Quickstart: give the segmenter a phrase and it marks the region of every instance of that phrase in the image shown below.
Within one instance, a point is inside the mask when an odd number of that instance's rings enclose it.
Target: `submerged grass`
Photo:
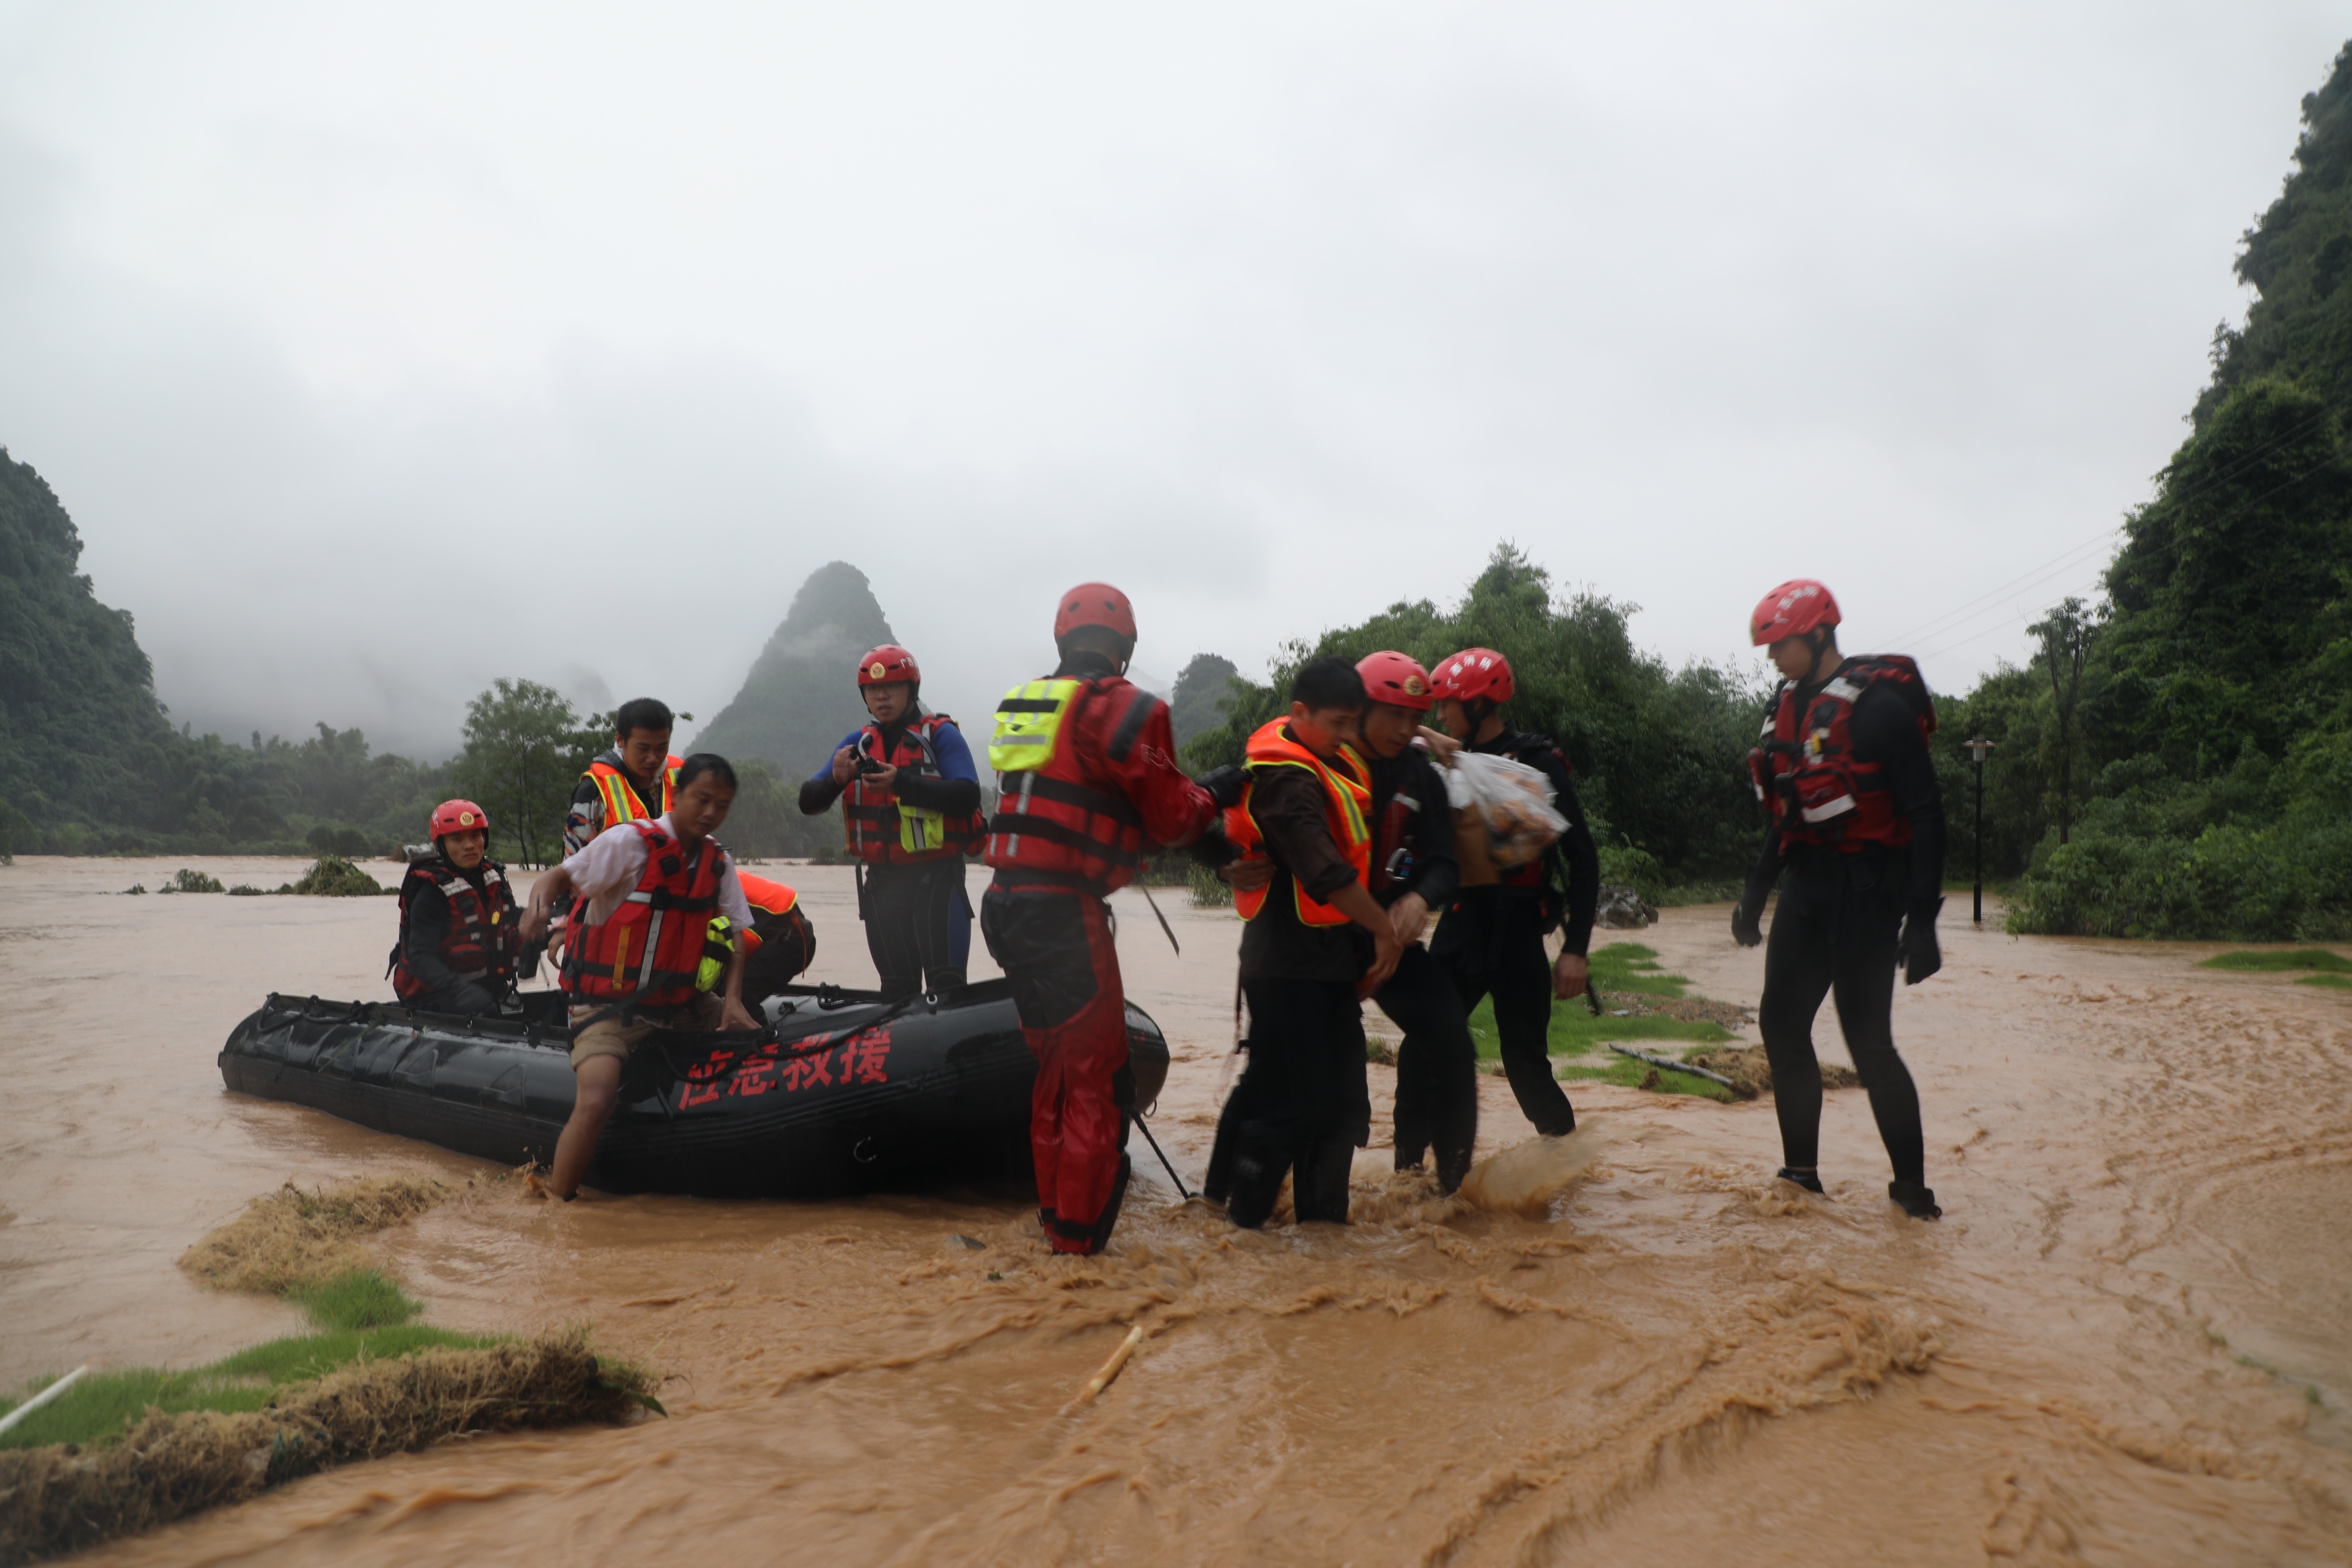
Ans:
[[[2305,948],[2294,950],[2242,950],[2220,953],[2201,962],[2200,966],[2228,971],[2273,973],[2305,970],[2352,974],[2352,961],[2323,948]]]
[[[456,1194],[443,1183],[415,1177],[362,1178],[309,1193],[289,1183],[276,1193],[252,1201],[238,1218],[207,1235],[180,1258],[180,1267],[213,1289],[284,1295],[321,1288],[335,1279],[366,1268],[367,1255],[356,1245],[360,1237],[415,1216]]]
[[[1707,1020],[1657,1015],[1612,1016],[1607,1000],[1613,997],[1684,1001],[1689,982],[1685,977],[1662,972],[1654,950],[1636,942],[1615,942],[1590,955],[1592,984],[1604,998],[1604,1013],[1596,1018],[1582,998],[1554,1002],[1548,1037],[1549,1052],[1555,1056],[1586,1057],[1606,1041],[1677,1040],[1708,1044],[1728,1041],[1736,1037],[1720,1024]],[[1481,1058],[1499,1059],[1499,1038],[1491,999],[1483,1000],[1470,1016],[1470,1030]],[[1581,1076],[1621,1081],[1614,1067],[1581,1072]]]
[[[66,1552],[229,1502],[336,1464],[407,1451],[460,1434],[625,1419],[641,1406],[657,1409],[653,1374],[624,1363],[602,1363],[589,1352],[584,1331],[574,1329],[520,1342],[418,1348],[382,1359],[356,1358],[318,1379],[261,1388],[258,1406],[236,1411],[151,1409],[111,1442],[90,1448],[65,1441],[30,1449],[0,1449],[0,1563],[21,1563]]]

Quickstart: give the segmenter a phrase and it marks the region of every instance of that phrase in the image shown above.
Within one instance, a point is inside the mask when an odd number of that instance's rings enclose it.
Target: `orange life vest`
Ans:
[[[693,999],[728,858],[721,845],[710,838],[690,852],[651,821],[639,820],[627,825],[644,838],[648,855],[637,888],[622,900],[604,921],[583,924],[572,932],[563,958],[562,988],[583,999],[626,1002],[650,1007],[674,1006]],[[574,904],[574,917],[584,915],[587,900]]]
[[[748,901],[756,913],[761,911],[779,916],[785,915],[796,906],[797,893],[793,888],[738,868],[738,879]],[[741,933],[746,956],[757,951],[763,939],[754,928]]]
[[[1890,684],[1905,698],[1925,740],[1932,740],[1937,722],[1931,697],[1914,660],[1905,656],[1864,656],[1846,659],[1799,715],[1795,682],[1784,682],[1764,723],[1759,745],[1749,753],[1751,777],[1758,797],[1780,830],[1781,842],[1856,851],[1869,846],[1899,847],[1911,842],[1911,819],[1895,809],[1880,764],[1859,762],[1853,753],[1851,718],[1855,703],[1872,686]]]
[[[1368,817],[1371,801],[1368,768],[1351,749],[1342,745],[1336,767],[1289,737],[1286,719],[1277,718],[1259,729],[1248,741],[1244,752],[1254,783],[1261,769],[1286,766],[1307,768],[1322,784],[1324,812],[1332,837],[1360,881],[1370,888],[1372,836]],[[1223,813],[1223,832],[1245,859],[1265,858],[1264,834],[1251,814],[1250,789],[1245,788],[1242,801]],[[1298,920],[1309,927],[1333,927],[1349,924],[1352,917],[1314,899],[1292,877],[1291,883]],[[1248,890],[1235,889],[1234,905],[1244,921],[1255,919],[1264,907],[1271,883]]]
[[[855,773],[844,790],[843,819],[846,851],[856,859],[874,865],[927,862],[979,852],[987,835],[984,818],[977,812],[954,816],[905,805],[895,793],[869,786]],[[940,778],[934,737],[940,726],[953,723],[945,714],[925,714],[905,725],[894,745],[885,748],[879,725],[868,723],[856,740],[857,755],[900,770],[912,777]]]
[[[677,778],[684,760],[674,754],[667,756],[663,772],[659,811],[648,812],[630,779],[621,768],[601,757],[590,764],[583,775],[594,783],[603,803],[604,829],[636,820],[650,820],[671,811]]]

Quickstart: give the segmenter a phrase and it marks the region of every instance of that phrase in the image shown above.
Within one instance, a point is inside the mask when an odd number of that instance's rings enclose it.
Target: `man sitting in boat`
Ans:
[[[740,1000],[745,968],[733,933],[750,929],[753,918],[737,868],[712,833],[722,824],[738,791],[732,765],[713,752],[686,757],[676,776],[669,810],[657,819],[617,823],[537,880],[521,928],[527,942],[545,931],[556,897],[572,895],[576,925],[565,951],[561,981],[572,998],[572,1062],[577,1083],[574,1107],[557,1145],[549,1187],[564,1201],[573,1199],[614,1108],[623,1068],[631,1051],[657,1030],[756,1029],[759,1026]]]
[[[776,994],[807,969],[814,955],[815,941],[812,923],[798,904],[794,888],[739,868],[737,875],[752,912],[752,925],[743,934],[743,972],[742,998],[747,1010],[757,1010],[765,1000]]]
[[[428,825],[436,853],[411,865],[398,890],[400,931],[386,970],[401,1000],[420,1010],[463,1015],[494,1014],[515,984],[518,955],[521,946],[516,903],[501,863],[487,858],[488,818],[480,806],[467,799],[442,802],[432,814]]]

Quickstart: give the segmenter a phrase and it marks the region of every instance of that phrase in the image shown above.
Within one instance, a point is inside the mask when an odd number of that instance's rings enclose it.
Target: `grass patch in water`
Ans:
[[[422,1177],[365,1178],[308,1193],[289,1182],[277,1193],[251,1201],[239,1217],[208,1234],[180,1258],[180,1266],[209,1288],[283,1295],[320,1289],[368,1264],[356,1240],[422,1213],[456,1193],[449,1185]]]
[[[1738,1097],[1724,1087],[1700,1077],[1661,1069],[1653,1065],[1612,1054],[1607,1065],[1566,1065],[1556,1068],[1556,1076],[1562,1081],[1604,1082],[1664,1093],[1707,1098],[1725,1103],[1735,1103]]]
[[[2306,970],[2352,974],[2352,961],[2320,947],[2292,950],[2242,950],[2220,953],[2201,962],[2200,967],[2240,972],[2276,973]]]
[[[1640,943],[1616,942],[1589,955],[1592,984],[1604,996],[1604,1013],[1596,1018],[1582,997],[1553,1002],[1548,1038],[1549,1051],[1555,1056],[1586,1056],[1605,1041],[1676,1040],[1712,1045],[1734,1039],[1733,1034],[1717,1023],[1658,1016],[1611,1016],[1605,999],[1612,994],[1684,1000],[1689,983],[1685,977],[1662,972],[1655,951]],[[1499,1059],[1499,1042],[1491,997],[1482,1001],[1470,1017],[1470,1028],[1480,1058]],[[1623,1082],[1612,1067],[1582,1073]],[[1641,1076],[1638,1064],[1624,1064],[1635,1068],[1634,1081]]]
[[[35,1448],[56,1444],[102,1446],[118,1441],[152,1409],[170,1415],[205,1410],[228,1415],[263,1410],[279,1388],[311,1382],[353,1363],[388,1361],[429,1348],[481,1349],[501,1342],[492,1337],[463,1334],[422,1325],[407,1324],[362,1331],[340,1331],[287,1337],[264,1342],[205,1366],[182,1372],[133,1368],[87,1373],[64,1394],[0,1437],[0,1449]],[[54,1375],[37,1379],[0,1403],[0,1415],[55,1381]]]
[[[2336,989],[2352,989],[2352,976],[2335,973],[2319,973],[2300,977],[2293,983],[2297,984]]]
[[[141,1405],[133,1426],[93,1447],[53,1440],[39,1447],[0,1448],[0,1563],[61,1554],[233,1501],[338,1464],[409,1451],[462,1434],[628,1419],[643,1407],[659,1411],[652,1373],[591,1354],[584,1331],[574,1328],[525,1342],[492,1342],[456,1336],[404,1352],[355,1358],[317,1378],[270,1386],[257,1377],[245,1392],[263,1401],[257,1407],[165,1409]],[[358,1337],[373,1347],[435,1331],[404,1327]],[[79,1385],[27,1420],[28,1428],[75,1405]],[[222,1384],[216,1368],[182,1375]]]
[[[351,1269],[317,1282],[297,1287],[288,1294],[320,1329],[352,1331],[389,1328],[408,1323],[422,1312],[424,1304],[404,1295],[390,1278],[373,1269]]]

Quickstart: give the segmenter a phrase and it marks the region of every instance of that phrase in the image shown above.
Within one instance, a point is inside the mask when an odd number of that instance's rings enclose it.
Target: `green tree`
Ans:
[[[601,727],[583,728],[569,700],[551,688],[535,682],[500,678],[468,704],[464,731],[465,744],[454,768],[457,785],[488,812],[499,839],[513,846],[513,859],[523,865],[548,865],[560,848],[562,825],[576,778],[608,739]]]
[[[2080,598],[2070,596],[2029,630],[2040,642],[2042,658],[2051,681],[2053,712],[2052,746],[2056,757],[2058,841],[2067,843],[2072,824],[2075,719],[2086,659],[2097,628],[2097,621]]]

